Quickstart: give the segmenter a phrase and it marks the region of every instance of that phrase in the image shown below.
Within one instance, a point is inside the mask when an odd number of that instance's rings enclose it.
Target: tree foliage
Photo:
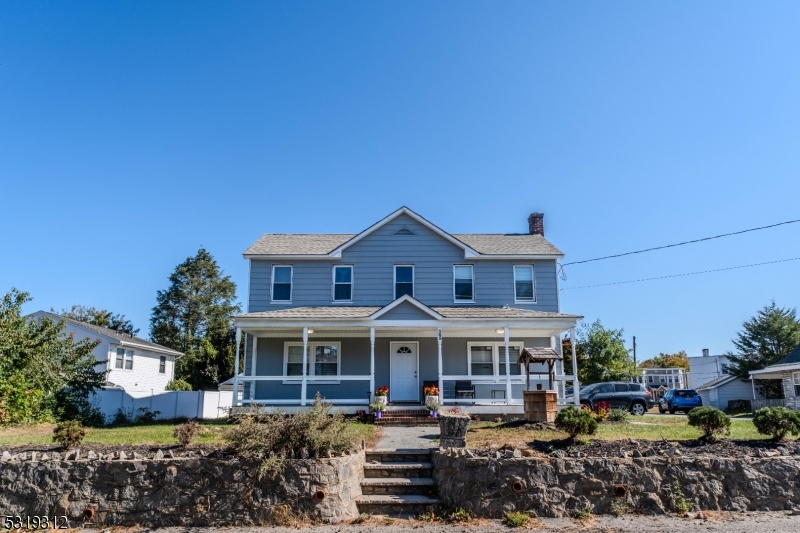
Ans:
[[[201,248],[194,257],[190,257],[177,266],[169,278],[170,284],[168,288],[157,293],[157,304],[153,309],[150,322],[150,333],[152,341],[187,354],[177,361],[177,376],[190,383],[195,390],[215,389],[219,383],[233,375],[233,361],[235,350],[235,333],[229,316],[240,311],[240,306],[235,303],[236,286],[229,276],[225,276],[210,253]]]
[[[72,418],[97,415],[88,402],[89,392],[103,384],[104,374],[95,370],[97,363],[92,351],[99,341],[86,339],[76,341],[73,334],[64,335],[65,325],[63,321],[56,322],[47,317],[37,320],[22,315],[22,306],[31,299],[28,293],[13,289],[0,300],[0,425],[27,423],[67,417]]]
[[[581,386],[604,381],[626,380],[636,374],[636,368],[624,343],[623,330],[605,329],[599,319],[589,325],[580,327],[577,332],[576,355],[578,363],[578,378]],[[571,364],[571,346],[567,337],[562,342],[565,369],[570,372]]]
[[[772,301],[742,325],[742,329],[732,341],[738,353],[726,353],[730,362],[729,372],[745,381],[750,381],[749,371],[759,370],[776,363],[785,357],[795,347],[800,344],[800,322],[797,318],[796,308],[780,308]],[[780,380],[756,380],[755,384],[767,398],[783,398],[783,392]]]
[[[661,353],[657,356],[643,361],[639,364],[639,368],[682,368],[688,371],[689,367],[688,354],[682,350],[681,351],[673,354]]]
[[[51,308],[51,312],[59,315],[63,317],[119,331],[134,336],[138,334],[139,329],[134,327],[131,321],[122,314],[116,314],[108,310],[80,305],[74,305],[69,309],[62,309],[59,313]]]

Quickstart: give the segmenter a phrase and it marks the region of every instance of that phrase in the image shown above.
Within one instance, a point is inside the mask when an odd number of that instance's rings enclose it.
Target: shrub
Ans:
[[[592,413],[595,419],[599,422],[604,421],[607,417],[611,409],[610,403],[604,402],[597,402],[594,407]]]
[[[131,424],[132,413],[130,413],[119,407],[112,420],[111,425],[116,426],[122,426],[126,425]]]
[[[577,409],[572,405],[561,410],[557,415],[555,419],[555,426],[559,429],[568,433],[573,440],[579,435],[583,434],[590,435],[595,433],[599,424],[590,411],[582,409]]]
[[[583,507],[575,510],[572,515],[574,519],[581,520],[590,520],[593,516],[593,509],[589,504]]]
[[[505,513],[503,520],[504,524],[510,527],[521,527],[527,525],[531,518],[527,514],[522,512],[515,511],[511,512]]]
[[[146,407],[143,407],[138,409],[139,414],[136,417],[134,424],[138,425],[142,425],[151,424],[156,421],[161,412],[157,410],[153,411]]]
[[[757,410],[753,418],[753,423],[760,434],[771,435],[773,439],[777,441],[782,440],[789,434],[797,436],[800,435],[800,412],[789,409],[785,407],[767,407]]]
[[[630,417],[630,413],[627,409],[623,408],[612,408],[608,414],[607,421],[612,422],[625,422]]]
[[[86,435],[86,430],[79,421],[67,421],[58,424],[54,430],[53,435],[53,441],[58,443],[65,449],[69,449],[79,445]]]
[[[260,414],[241,415],[239,423],[225,430],[224,437],[236,453],[247,459],[261,461],[259,476],[273,476],[282,472],[286,460],[304,451],[310,456],[325,455],[329,453],[337,453],[354,448],[354,437],[349,431],[341,412],[330,414],[331,405],[324,402],[318,393],[315,402],[308,411],[287,415],[279,411]]]
[[[448,519],[451,522],[458,523],[469,522],[472,518],[469,512],[462,508],[458,508],[449,514]]]
[[[179,379],[174,379],[169,382],[165,388],[166,390],[171,391],[192,391],[192,385],[188,382],[182,379],[178,378]]]
[[[201,428],[199,423],[195,420],[190,420],[175,427],[173,433],[174,438],[184,447],[188,446],[196,439],[200,432]]]
[[[688,412],[688,425],[696,427],[702,430],[704,434],[704,439],[710,442],[715,441],[718,435],[728,435],[730,432],[731,421],[721,410],[711,407],[697,407]]]
[[[691,510],[692,506],[686,499],[680,484],[676,480],[673,485],[673,493],[675,508],[679,513],[684,514]]]

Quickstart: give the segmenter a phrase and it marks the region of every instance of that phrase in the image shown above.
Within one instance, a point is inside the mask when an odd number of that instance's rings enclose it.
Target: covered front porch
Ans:
[[[399,320],[396,312],[385,318],[384,308],[300,308],[285,312],[252,313],[235,317],[237,336],[245,335],[244,352],[236,354],[234,390],[241,390],[234,400],[234,406],[258,405],[277,406],[289,411],[309,405],[318,393],[327,401],[352,412],[364,409],[374,400],[377,387],[387,386],[389,406],[424,406],[423,386],[435,385],[439,388],[439,405],[464,406],[471,412],[521,413],[526,382],[525,367],[517,362],[524,348],[546,348],[561,354],[561,336],[566,330],[574,334],[575,316],[510,309],[492,309],[499,317],[486,317],[470,309],[477,317],[459,318],[451,317],[413,301],[416,310],[427,311],[427,316],[407,313]],[[530,363],[530,388],[555,389],[563,402],[565,382],[574,382],[574,369],[566,375],[561,361],[556,361],[552,380],[546,363]],[[344,313],[355,316],[328,316]]]

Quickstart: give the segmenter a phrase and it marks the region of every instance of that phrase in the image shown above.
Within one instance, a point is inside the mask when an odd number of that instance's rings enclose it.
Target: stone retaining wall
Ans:
[[[364,451],[340,457],[290,460],[282,477],[274,480],[258,480],[258,466],[235,457],[215,456],[180,458],[164,457],[159,451],[154,458],[98,458],[93,452],[85,459],[63,461],[58,455],[4,454],[0,463],[0,515],[37,516],[67,515],[73,528],[82,524],[109,525],[139,525],[153,527],[175,525],[224,525],[269,523],[274,505],[288,503],[295,512],[302,512],[317,520],[334,522],[357,517],[356,499],[361,495],[360,483],[363,476]],[[326,494],[322,501],[316,501],[313,494],[323,488]]]
[[[542,517],[562,517],[589,506],[597,514],[631,511],[654,514],[676,511],[676,483],[686,501],[696,509],[741,511],[750,510],[780,510],[800,507],[800,461],[797,457],[696,459],[681,457],[603,458],[526,458],[517,451],[510,457],[498,452],[502,457],[477,456],[469,450],[441,449],[433,454],[434,474],[441,503],[454,508],[461,507],[479,516],[497,517],[508,511],[530,511]]]

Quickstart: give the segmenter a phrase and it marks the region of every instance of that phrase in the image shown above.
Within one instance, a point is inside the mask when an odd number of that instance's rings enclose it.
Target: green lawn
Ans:
[[[601,423],[596,434],[589,437],[582,437],[586,440],[614,440],[631,438],[639,440],[689,440],[696,439],[702,435],[701,431],[688,425],[687,417],[646,416],[644,417],[631,417],[629,423],[621,424]],[[500,443],[525,448],[531,441],[548,441],[565,439],[568,434],[553,430],[528,430],[518,427],[504,427],[504,423],[485,422],[471,423],[467,438],[469,446],[486,447]],[[736,440],[745,440],[768,439],[769,437],[759,434],[750,420],[734,420],[731,426],[731,434],[728,438]]]
[[[125,444],[130,445],[176,445],[177,441],[173,437],[174,424],[152,424],[148,425],[102,428],[88,428],[84,443],[91,443],[109,445]],[[55,424],[39,424],[37,425],[0,429],[0,446],[8,445],[52,444],[52,434]],[[227,425],[224,420],[217,422],[202,422],[201,436],[197,439],[196,444],[223,444],[222,433]],[[374,426],[353,422],[348,424],[348,429],[351,433],[353,441],[360,446],[362,439],[370,445],[375,436]]]

